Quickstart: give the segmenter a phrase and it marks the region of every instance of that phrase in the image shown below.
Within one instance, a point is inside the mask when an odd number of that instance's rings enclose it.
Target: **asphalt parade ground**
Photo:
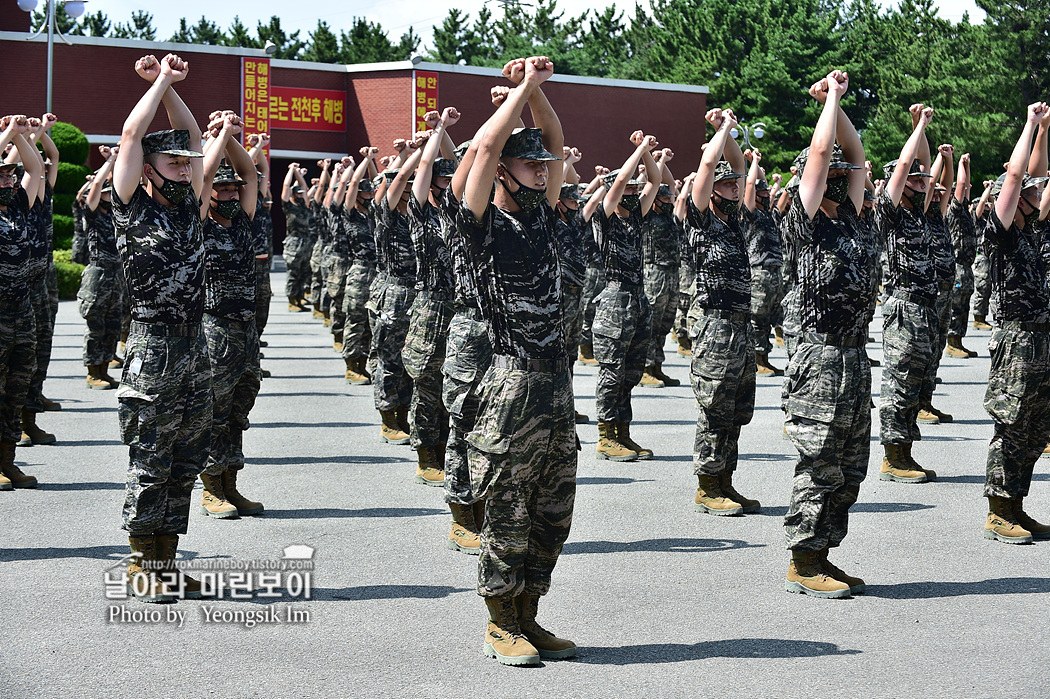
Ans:
[[[878,481],[880,451],[875,413],[869,468],[844,546],[831,557],[842,568],[867,580],[867,594],[846,600],[823,600],[785,593],[784,524],[796,453],[782,435],[781,378],[759,378],[754,421],[742,431],[737,487],[764,504],[761,514],[727,518],[694,513],[692,455],[696,410],[688,380],[688,363],[669,348],[665,372],[684,381],[676,388],[635,389],[633,438],[656,451],[653,461],[616,464],[595,459],[594,367],[576,367],[576,406],[593,420],[577,428],[582,445],[573,529],[540,610],[540,624],[580,645],[579,658],[528,668],[503,667],[482,655],[486,611],[475,591],[477,558],[446,549],[450,517],[440,489],[415,484],[411,448],[380,443],[371,387],[347,387],[327,329],[308,313],[290,314],[277,294],[265,333],[265,379],[243,443],[248,465],[238,480],[241,492],[266,504],[264,515],[222,521],[199,515],[200,485],[194,491],[189,532],[180,542],[180,557],[204,567],[283,559],[289,546],[311,547],[312,570],[276,588],[255,569],[218,599],[154,605],[123,599],[105,581],[129,546],[119,523],[128,453],[120,441],[114,392],[86,390],[80,352],[84,325],[73,302],[61,302],[46,393],[64,409],[39,415],[39,426],[58,435],[58,445],[18,449],[17,460],[41,487],[0,493],[0,697],[204,696],[225,697],[832,697],[1046,697],[1050,681],[1046,652],[1050,638],[1050,542],[1016,547],[983,539],[985,458],[992,425],[981,405],[989,367],[988,332],[971,331],[964,343],[981,354],[973,360],[944,359],[934,405],[956,417],[953,423],[925,427],[913,455],[940,475],[934,484],[908,485]],[[1050,459],[1041,459],[1025,508],[1038,519],[1050,518]],[[880,321],[876,316],[870,355],[882,359]],[[274,290],[283,291],[284,274],[273,273]],[[781,367],[787,358],[779,347],[770,358]],[[872,370],[876,402],[881,370]]]

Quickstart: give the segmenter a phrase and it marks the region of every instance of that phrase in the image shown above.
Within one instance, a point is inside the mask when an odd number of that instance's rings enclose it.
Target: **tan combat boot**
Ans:
[[[638,384],[643,387],[654,388],[663,388],[666,384],[654,374],[654,366],[651,365],[646,367],[642,376]]]
[[[848,575],[828,560],[829,549],[825,548],[818,552],[818,561],[821,568],[825,573],[833,579],[848,584],[850,593],[854,595],[863,594],[866,590],[866,586],[863,579]]]
[[[578,359],[581,364],[586,365],[597,365],[598,361],[594,358],[593,349],[593,343],[579,344],[579,355]]]
[[[331,326],[331,322],[330,309],[328,310],[323,310],[322,312],[323,320],[323,324],[326,328]]]
[[[89,389],[100,390],[107,390],[116,388],[116,384],[107,379],[102,365],[89,365],[86,380],[86,384]]]
[[[991,330],[992,326],[987,322],[985,315],[979,315],[975,314],[973,322],[972,327],[979,330]]]
[[[364,359],[352,358],[344,358],[346,366],[345,379],[348,384],[355,385],[367,385],[371,383],[370,378],[364,370]]]
[[[744,513],[747,514],[760,512],[761,506],[759,501],[745,497],[738,492],[733,485],[732,481],[733,477],[733,472],[725,471],[719,475],[719,484],[722,494],[728,499],[741,505]]]
[[[38,483],[36,478],[23,473],[15,463],[16,444],[12,442],[0,442],[0,472],[11,487],[21,489],[32,489],[37,487]],[[1,490],[11,489],[0,487]]]
[[[780,326],[774,326],[774,344],[779,347],[785,347],[785,344],[783,332],[783,328]]]
[[[945,355],[949,357],[956,358],[967,359],[971,357],[970,352],[961,346],[961,338],[957,335],[946,335],[946,342]]]
[[[300,303],[296,297],[288,297],[288,311],[293,312],[305,312],[306,310]]]
[[[264,512],[264,506],[261,502],[252,501],[240,494],[237,488],[237,481],[239,470],[236,470],[228,468],[222,475],[222,483],[224,495],[227,501],[236,508],[239,516],[247,516],[260,514]]]
[[[656,364],[651,367],[655,370],[653,375],[660,380],[667,386],[672,387],[676,387],[681,385],[681,381],[667,375],[663,372],[661,364]]]
[[[927,422],[930,416],[933,415],[933,421],[927,424],[932,424],[949,423],[953,422],[953,416],[942,411],[929,404],[920,410],[918,418],[918,422]]]
[[[885,456],[880,468],[879,480],[892,481],[903,483],[927,483],[927,476],[923,471],[915,469],[906,459],[903,445],[886,444],[885,449]]]
[[[783,370],[777,368],[771,365],[769,362],[767,353],[760,352],[756,352],[756,373],[761,376],[781,376],[784,374]]]
[[[902,445],[903,457],[905,461],[909,464],[911,470],[923,472],[926,476],[928,482],[932,482],[936,480],[937,474],[935,470],[922,467],[912,456],[912,451],[913,443],[908,443],[910,444]]]
[[[395,411],[380,411],[381,419],[381,441],[384,442],[397,445],[407,444],[410,439],[410,435],[400,429]]]
[[[698,487],[694,502],[694,510],[718,516],[726,516],[743,514],[743,506],[725,495],[722,491],[719,483],[720,477],[716,475],[706,474],[698,474]]]
[[[475,519],[472,506],[453,503],[448,503],[452,514],[452,521],[447,544],[449,549],[463,552],[472,555],[478,555],[480,551],[480,536],[479,527]]]
[[[338,332],[333,334],[333,348],[335,352],[341,352],[343,348],[343,332]]]
[[[636,443],[631,437],[629,429],[629,423],[614,423],[616,439],[620,443],[627,448],[637,453],[638,460],[648,460],[653,458],[653,451],[643,447]]]
[[[21,412],[22,432],[22,439],[17,446],[49,445],[55,444],[56,440],[55,436],[43,430],[36,425],[36,413],[23,408]]]
[[[415,475],[415,483],[438,487],[442,487],[444,483],[444,472],[442,468],[436,452],[435,447],[419,447],[417,450],[417,467]]]
[[[989,512],[984,529],[984,538],[1012,544],[1028,544],[1033,542],[1033,534],[1020,525],[1017,521],[1014,509],[1014,503],[1008,498],[989,496]]]
[[[202,589],[200,581],[193,578],[179,569],[175,564],[179,538],[175,533],[174,534],[155,535],[158,560],[163,563],[163,571],[161,575],[164,591],[176,598],[195,599],[202,599]]]
[[[61,404],[48,398],[45,396],[41,396],[40,402],[45,412],[61,411],[62,407]]]
[[[120,356],[115,356],[108,364],[108,368],[119,368],[123,367],[124,361]]]
[[[226,499],[223,488],[222,475],[214,476],[201,472],[200,477],[204,486],[200,510],[201,514],[217,518],[238,518],[238,509]]]
[[[539,652],[527,639],[520,628],[513,598],[503,597],[501,598],[485,598],[485,603],[489,613],[489,618],[485,639],[484,652],[486,656],[496,658],[499,663],[506,665],[538,665],[540,661]]]
[[[1023,497],[1018,497],[1012,501],[1015,519],[1020,526],[1031,533],[1033,539],[1043,540],[1050,539],[1050,525],[1043,524],[1035,520],[1023,511]]]
[[[127,590],[129,595],[133,595],[143,602],[154,603],[170,603],[176,599],[162,583],[156,572],[159,562],[163,560],[158,550],[157,537],[150,535],[145,536],[129,536],[129,543],[132,553],[140,554],[127,565]]]
[[[804,594],[820,598],[842,598],[849,597],[852,591],[848,584],[832,577],[821,567],[819,559],[819,552],[809,551],[796,551],[791,552],[792,559],[787,573],[785,589],[789,592]]]
[[[0,471],[0,491],[12,491],[14,488],[12,481]]]
[[[583,414],[576,410],[574,410],[575,415],[574,418],[575,424],[589,424],[589,416]]]
[[[677,339],[678,344],[677,355],[684,357],[691,357],[692,353],[691,338],[683,336],[679,336]]]
[[[599,437],[596,450],[598,460],[627,461],[634,461],[638,459],[638,453],[619,442],[616,435],[616,427],[614,423],[604,422],[598,422],[598,429]]]
[[[577,653],[576,644],[570,640],[559,638],[539,625],[536,620],[539,595],[523,593],[513,599],[518,616],[519,626],[525,637],[537,650],[541,658],[554,659],[562,659],[575,657]]]

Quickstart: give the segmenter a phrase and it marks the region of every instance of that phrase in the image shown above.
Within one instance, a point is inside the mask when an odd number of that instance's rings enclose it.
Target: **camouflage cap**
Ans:
[[[439,158],[434,161],[432,169],[432,177],[451,177],[455,174],[457,166],[456,161],[445,158]]]
[[[370,181],[373,191],[375,191],[382,183],[384,179],[384,174],[380,173]]]
[[[388,182],[392,182],[400,171],[400,168],[393,169],[389,169],[383,172],[383,174]],[[407,181],[412,182],[415,176],[415,170],[409,177]]]
[[[800,184],[800,178],[796,175],[791,178],[785,187],[786,191],[793,197],[797,192]]]
[[[603,184],[607,189],[611,188],[616,179],[619,175],[622,169],[616,169],[603,176]],[[627,185],[643,186],[647,183],[647,179],[636,176],[627,182]]]
[[[0,162],[0,170],[5,170],[9,169],[13,171],[17,170],[18,163],[14,162],[8,163],[4,162]]]
[[[875,201],[875,196],[873,191],[869,189],[864,189],[864,201]]]
[[[501,153],[501,157],[515,158],[536,161],[550,161],[561,160],[561,158],[547,151],[542,143],[542,132],[540,128],[530,127],[532,128],[518,128],[514,130],[508,139]]]
[[[202,153],[189,149],[189,131],[183,130],[170,129],[151,133],[142,139],[143,154],[147,155],[155,153],[160,153],[192,158],[203,157]]]
[[[665,183],[661,183],[658,189],[657,196],[664,196],[669,197],[673,196],[671,189],[669,185]]]
[[[112,180],[107,179],[106,183],[101,189],[100,193],[110,193],[113,191]]]
[[[745,177],[745,175],[741,173],[736,173],[728,161],[723,160],[718,162],[715,169],[714,178],[715,183],[727,180],[737,179]]]
[[[358,185],[358,193],[370,193],[375,191],[375,186],[372,180],[370,180],[367,178],[362,178]]]
[[[1047,181],[1048,177],[1033,177],[1026,173],[1022,177],[1020,192],[1030,188],[1035,187],[1042,183]],[[1003,173],[996,180],[991,189],[991,196],[997,196],[1000,194],[1007,175],[1007,173]]]
[[[767,181],[763,178],[764,179],[758,179],[755,186],[756,191],[769,191],[770,188]]]
[[[559,198],[578,201],[581,201],[581,197],[577,186],[573,184],[563,184],[560,190]]]
[[[456,146],[454,151],[457,158],[462,159],[465,154],[469,148],[472,142],[471,139],[463,142]]]
[[[212,181],[213,185],[226,184],[244,185],[247,183],[238,176],[231,165],[230,166],[224,158],[220,164]]]
[[[832,153],[829,161],[828,170],[856,170],[861,167],[849,162],[845,159],[843,151],[840,145],[836,143],[833,147]],[[800,176],[802,175],[808,162],[810,147],[805,147],[796,157],[793,163],[796,168],[796,174]]]
[[[907,176],[925,177],[930,178],[931,174],[923,171],[921,161],[917,158],[912,161],[912,162],[910,171]],[[899,159],[894,159],[884,165],[883,169],[886,179],[890,178],[899,162]]]

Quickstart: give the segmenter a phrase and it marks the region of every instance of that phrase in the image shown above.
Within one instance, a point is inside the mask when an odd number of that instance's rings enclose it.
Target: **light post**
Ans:
[[[53,56],[54,35],[56,31],[55,18],[58,3],[62,3],[68,16],[75,20],[84,14],[86,0],[45,0],[47,7],[47,69],[46,92],[46,112],[52,112]],[[36,8],[38,0],[17,0],[18,7],[23,11],[31,12]],[[28,41],[34,39],[44,31],[43,25],[36,33],[27,38]],[[69,41],[58,31],[59,35],[67,44],[71,45]]]
[[[733,128],[730,133],[734,140],[740,138],[742,129],[743,140],[747,149],[753,148],[749,137],[753,136],[757,139],[764,138],[766,125],[762,122],[757,122],[750,125],[739,124],[737,128]]]

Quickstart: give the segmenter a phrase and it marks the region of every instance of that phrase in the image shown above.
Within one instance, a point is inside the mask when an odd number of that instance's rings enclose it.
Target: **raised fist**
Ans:
[[[534,56],[525,60],[525,79],[533,83],[538,84],[544,82],[552,76],[554,71],[554,66],[552,61],[546,56]]]
[[[384,156],[379,159],[379,166],[384,169],[388,168],[393,159],[389,156]]]
[[[716,130],[720,128],[724,120],[723,118],[722,109],[716,108],[708,111],[705,117],[706,121],[712,125]]]
[[[426,112],[423,118],[428,129],[435,129],[440,119],[441,115],[437,110],[432,110]]]
[[[50,129],[57,121],[57,116],[50,112],[43,115],[42,120],[46,129]]]
[[[969,167],[970,163],[971,157],[969,153],[964,153],[960,158],[960,163],[965,167]]]
[[[503,104],[510,92],[510,88],[503,86],[493,86],[490,91],[490,95],[492,103],[497,108]]]
[[[646,135],[644,139],[644,143],[645,147],[649,150],[653,150],[659,145],[657,140],[655,136],[651,135]]]
[[[457,109],[454,107],[446,107],[441,114],[440,121],[447,127],[454,125],[460,120],[461,116]]]
[[[407,145],[407,141],[402,138],[398,138],[393,141],[393,147],[398,154],[404,151]]]
[[[137,74],[152,84],[160,75],[161,71],[160,63],[154,55],[150,54],[142,57],[136,61],[134,68]]]
[[[819,104],[825,104],[827,99],[829,87],[828,78],[823,78],[812,85],[809,89],[809,93]]]
[[[643,131],[637,130],[630,135],[629,140],[633,145],[637,146],[641,146],[644,140],[645,136]]]
[[[525,58],[517,58],[506,63],[502,71],[503,76],[516,85],[521,83],[525,76]]]
[[[1035,122],[1039,122],[1050,113],[1050,107],[1044,102],[1036,102],[1028,106],[1028,112],[1029,120]]]
[[[772,182],[776,185],[780,185],[782,182],[782,177],[780,173],[774,173],[770,178]]]
[[[165,75],[169,75],[173,82],[179,82],[187,77],[189,68],[188,63],[174,54],[167,54],[160,63],[160,72]]]
[[[661,151],[662,155],[662,163],[668,163],[673,159],[674,155],[673,151],[669,148],[665,148]]]

